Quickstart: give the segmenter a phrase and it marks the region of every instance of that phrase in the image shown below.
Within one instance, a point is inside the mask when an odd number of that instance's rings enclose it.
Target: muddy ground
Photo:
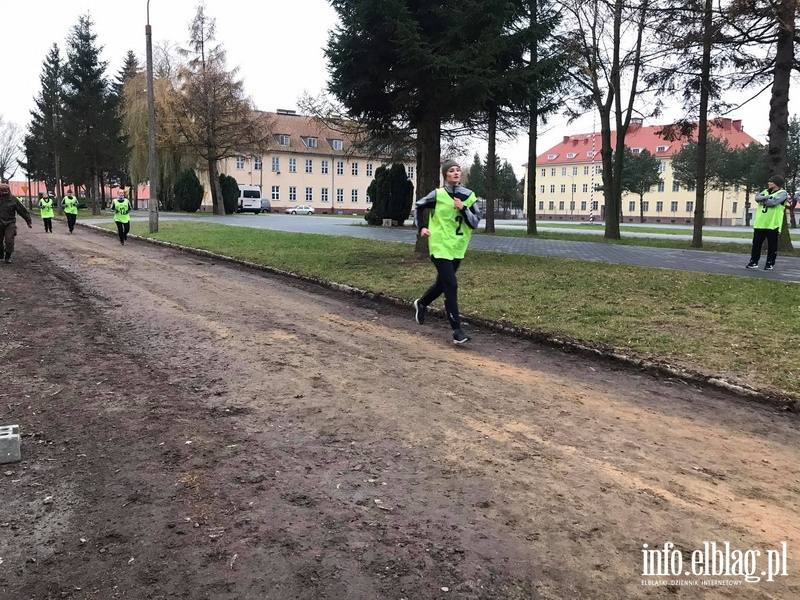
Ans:
[[[0,466],[0,598],[269,599],[477,599],[800,598],[800,458],[797,414],[675,380],[666,380],[482,330],[469,347],[453,347],[443,321],[418,326],[406,311],[133,240],[121,248],[116,238],[78,228],[72,237],[56,222],[54,234],[21,230],[14,265],[0,265],[0,423],[21,425],[23,462]],[[788,577],[722,586],[696,585],[713,577],[642,577],[643,544],[659,548],[671,541],[687,558],[706,541],[729,542],[734,549],[767,551],[788,542]]]

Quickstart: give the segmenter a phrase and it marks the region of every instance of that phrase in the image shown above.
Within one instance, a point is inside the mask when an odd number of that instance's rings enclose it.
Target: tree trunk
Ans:
[[[745,226],[750,227],[750,210],[751,206],[750,197],[750,191],[751,193],[750,185],[745,186]]]
[[[527,194],[528,199],[527,230],[528,235],[537,235],[536,210],[536,167],[537,147],[538,125],[538,108],[536,104],[536,98],[533,98],[530,113],[528,154],[528,168],[526,180]]]
[[[712,27],[712,0],[705,0],[703,23],[703,49],[701,69],[701,84],[698,132],[697,167],[694,222],[693,229],[693,236],[690,246],[694,248],[702,248],[702,236],[705,217],[705,198],[708,128],[707,124],[710,87]]]
[[[96,162],[90,175],[91,194],[92,202],[92,215],[99,215],[100,213],[99,199],[100,193],[98,172]]]
[[[789,119],[788,106],[794,47],[795,13],[797,6],[797,0],[785,0],[776,4],[776,18],[778,26],[774,75],[770,103],[768,139],[769,137],[768,158],[771,174],[785,176],[788,162],[787,152]],[[784,252],[794,251],[784,213],[784,225],[779,236],[778,250]]]
[[[217,161],[216,159],[208,159],[208,169],[212,199],[213,215],[223,216],[225,215],[222,191],[219,179]]]
[[[429,112],[420,117],[417,127],[417,197],[423,197],[433,190],[439,187],[440,177],[441,142],[440,137],[441,122],[439,117],[433,113]],[[415,252],[428,256],[428,239],[417,236],[415,247]],[[427,225],[427,211],[423,219]]]
[[[639,202],[640,208],[640,223],[644,223],[644,215],[643,198],[643,194],[641,194],[640,197],[640,204]]]
[[[495,233],[495,210],[497,162],[496,148],[497,118],[497,107],[495,103],[491,101],[488,112],[488,145],[487,168],[487,191],[485,225],[485,233]]]

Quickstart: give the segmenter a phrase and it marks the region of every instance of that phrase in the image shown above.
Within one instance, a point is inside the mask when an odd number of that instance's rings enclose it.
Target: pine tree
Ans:
[[[27,163],[23,166],[31,178],[44,181],[48,189],[55,190],[59,177],[59,165],[60,155],[63,149],[63,128],[62,119],[63,105],[62,88],[63,66],[57,44],[53,44],[44,61],[40,77],[41,89],[35,100],[36,108],[31,111],[31,118],[24,141],[24,145]]]
[[[626,146],[622,175],[622,189],[635,194],[639,196],[640,216],[640,222],[644,223],[644,194],[650,191],[651,186],[658,184],[662,180],[659,171],[660,161],[646,149],[636,155]]]

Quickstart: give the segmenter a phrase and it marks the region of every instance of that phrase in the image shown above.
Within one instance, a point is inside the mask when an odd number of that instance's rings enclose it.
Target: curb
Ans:
[[[535,329],[523,327],[470,314],[463,313],[464,320],[486,329],[530,340],[543,345],[583,356],[604,359],[611,362],[638,369],[650,374],[675,378],[685,382],[727,392],[789,412],[800,413],[800,399],[792,396],[731,381],[722,377],[674,366],[661,361],[625,353],[616,348],[602,344],[592,344],[564,336],[559,336]],[[365,290],[344,284],[214,253],[210,251],[183,246],[169,242],[133,235],[130,238],[188,253],[290,278],[338,292],[373,301],[382,302],[408,310],[413,308],[413,302],[383,293]],[[76,223],[81,226],[114,236],[118,232],[90,224]],[[444,317],[444,309],[428,308],[431,313]]]

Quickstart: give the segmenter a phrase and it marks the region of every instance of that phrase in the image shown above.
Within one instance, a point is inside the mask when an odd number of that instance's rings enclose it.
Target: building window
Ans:
[[[671,212],[675,213],[678,209],[678,202],[676,201],[672,201],[671,204]]]
[[[313,160],[311,159],[306,159],[305,162],[305,173],[309,174],[313,173]]]
[[[297,171],[297,159],[293,158],[289,158],[288,160],[289,168],[289,172],[292,173],[296,173]]]
[[[408,178],[411,180],[415,179],[414,178],[414,173],[415,171],[414,166],[409,166],[408,169]]]
[[[581,201],[580,208],[581,211],[586,211],[587,207],[587,202],[585,201]]]
[[[372,202],[372,201],[369,195],[367,193],[365,200],[366,203],[369,204]]]
[[[570,211],[574,211],[575,207],[575,203],[574,201],[570,201]]]
[[[582,192],[584,193],[588,193],[589,189],[588,191],[589,184],[585,183],[583,184],[582,185]]]
[[[557,158],[558,154],[550,154],[547,156],[548,160],[554,160]]]
[[[584,166],[583,170],[583,174],[585,175],[589,175],[590,171],[589,172],[590,167],[588,166]]]
[[[556,168],[551,168],[551,176],[554,177],[556,176]]]
[[[645,212],[649,212],[649,201],[642,201],[643,211]]]
[[[601,172],[601,165],[595,165],[595,174],[600,174]]]
[[[542,168],[541,171],[541,177],[546,177],[546,169]]]
[[[687,191],[693,192],[696,191],[696,186],[694,183],[690,183],[687,187]]]
[[[594,151],[588,151],[587,153],[587,157],[592,158],[596,155],[596,152]]]
[[[564,201],[559,201],[559,210],[562,211],[564,210],[565,206],[565,205]]]
[[[672,191],[674,192],[678,192],[680,188],[680,187],[679,183],[676,181],[674,181],[672,185]]]
[[[550,193],[553,194],[555,193],[555,185],[553,184],[554,185],[550,185]]]
[[[326,203],[329,201],[329,192],[328,188],[321,188],[321,202]]]
[[[540,185],[540,193],[543,194],[545,193],[545,185]]]
[[[694,206],[694,202],[692,201],[687,201],[686,204],[686,212],[688,213],[692,213],[693,211]]]
[[[317,148],[318,146],[317,138],[315,137],[304,137],[300,138],[302,139],[305,145],[309,148]]]
[[[254,170],[258,170],[258,171],[262,170],[262,157],[259,156],[254,158]]]
[[[658,172],[660,173],[664,173],[666,170],[666,162],[664,161],[660,161],[659,163]]]
[[[657,185],[657,191],[660,192],[664,192],[665,190],[665,185],[663,181],[660,181]]]
[[[574,193],[577,191],[577,184],[573,184],[575,183],[571,184],[571,193],[575,194]]]
[[[667,146],[663,145],[659,146],[657,146],[656,151],[659,152],[666,152],[667,150]]]
[[[272,200],[280,201],[280,186],[276,186],[274,185],[272,186],[271,187],[271,196]]]
[[[659,213],[663,212],[663,201],[657,201],[656,204],[656,212]]]
[[[572,174],[573,176],[577,176],[578,174],[578,167],[573,167],[572,170]]]
[[[237,156],[236,159],[236,169],[239,170],[244,170],[245,166],[245,157],[241,156]]]
[[[344,171],[344,162],[342,161],[337,161],[336,166],[336,174],[339,175],[343,175]]]
[[[306,187],[305,190],[305,202],[308,203],[312,203],[313,201],[313,188],[311,187]]]
[[[560,193],[566,193],[566,186],[565,184],[561,184],[560,187]]]
[[[539,201],[538,205],[538,209],[541,211],[545,210],[544,209],[544,201]]]
[[[276,141],[279,146],[289,146],[290,144],[290,138],[288,135],[284,135],[280,134],[282,135],[276,135],[275,137]]]
[[[592,204],[592,209],[593,211],[597,211],[598,209],[598,201],[593,201]]]
[[[567,176],[567,169],[566,167],[562,167],[561,171],[561,175],[563,176]]]
[[[343,188],[337,188],[336,193],[336,202],[339,203],[343,203],[344,199],[344,192]]]
[[[640,148],[633,148],[632,151],[633,154],[640,154],[642,149]]]
[[[280,161],[279,157],[272,157],[271,161],[272,167],[272,172],[279,172],[280,170]]]
[[[636,202],[634,201],[630,201],[629,204],[629,211],[630,213],[634,213],[636,209]]]
[[[322,160],[321,163],[321,173],[324,174],[328,174],[329,172],[329,164],[328,160]]]
[[[297,187],[295,186],[290,186],[289,189],[289,201],[292,202],[296,202],[297,200]]]
[[[343,141],[340,139],[334,139],[330,141],[331,146],[333,150],[340,151],[343,149]]]
[[[738,212],[738,202],[734,201],[732,204],[732,212],[733,214],[737,214]]]
[[[356,189],[352,189],[351,192],[351,202],[353,203],[357,203],[358,201],[358,190]]]
[[[553,211],[554,209],[554,201],[549,201],[548,204],[548,210]]]
[[[575,153],[567,153],[567,158],[570,159],[571,159],[577,156],[577,154]]]
[[[355,162],[351,163],[351,175],[354,176],[358,176],[359,172],[359,163]]]
[[[371,163],[367,163],[366,168],[366,176],[369,177],[373,177],[373,164]],[[408,168],[413,170],[413,167]]]

